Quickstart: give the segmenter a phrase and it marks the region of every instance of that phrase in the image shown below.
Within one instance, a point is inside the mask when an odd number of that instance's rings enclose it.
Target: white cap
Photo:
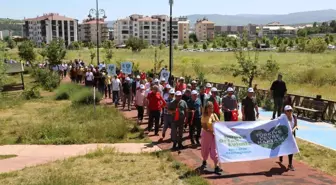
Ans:
[[[162,82],[166,81],[165,78],[161,78],[161,82]]]
[[[197,95],[199,93],[195,90],[194,89],[191,93],[191,95]]]
[[[174,88],[173,90],[172,88],[169,92],[169,94],[175,94]]]
[[[217,88],[213,87],[212,89],[211,87],[211,92],[217,92],[218,91]]]
[[[248,88],[248,92],[251,93],[255,92],[254,91],[253,88]]]
[[[187,87],[191,87],[192,85],[191,84],[187,84]]]
[[[135,77],[138,79],[140,79],[140,76],[138,75]]]
[[[158,79],[153,79],[155,80],[152,82],[157,83],[160,81]]]
[[[142,83],[140,86],[140,89],[145,89],[145,87]]]
[[[170,89],[171,87],[168,83],[165,87],[165,88]]]
[[[177,96],[182,96],[182,95],[181,91],[176,91],[175,94]]]
[[[231,87],[230,86],[227,90],[227,92],[234,92],[234,89]]]
[[[211,88],[213,86],[209,83],[207,83],[206,86],[207,88]]]
[[[198,83],[194,80],[190,83],[194,84]]]
[[[290,105],[286,105],[284,108],[285,111],[292,110],[293,110],[291,106]]]
[[[127,81],[130,81],[130,78],[128,77],[127,76],[125,80]]]
[[[184,77],[181,77],[178,79],[183,80],[184,80]]]

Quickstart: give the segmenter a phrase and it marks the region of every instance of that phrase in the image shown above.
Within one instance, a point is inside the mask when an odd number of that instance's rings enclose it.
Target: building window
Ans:
[[[164,28],[162,31],[166,31]]]
[[[164,34],[163,32],[163,36],[166,36],[165,32]]]
[[[134,36],[138,36],[137,32],[136,34],[135,32]]]
[[[164,27],[165,27],[165,24],[161,25]]]

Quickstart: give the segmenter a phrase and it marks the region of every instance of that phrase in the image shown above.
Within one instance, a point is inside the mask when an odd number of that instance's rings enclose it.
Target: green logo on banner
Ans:
[[[268,148],[273,150],[279,146],[287,139],[289,130],[287,126],[281,126],[283,125],[275,127],[274,127],[268,132],[263,129],[261,130],[254,130],[250,135],[251,140],[256,144],[265,148]]]

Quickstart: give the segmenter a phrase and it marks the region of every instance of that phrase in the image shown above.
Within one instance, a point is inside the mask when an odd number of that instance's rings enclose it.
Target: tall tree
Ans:
[[[34,68],[34,64],[36,57],[36,52],[34,50],[34,43],[31,41],[24,41],[21,45],[20,44],[18,48],[19,52],[20,53],[18,53],[21,59],[25,61],[29,61],[32,65]]]
[[[51,66],[53,66],[61,64],[63,59],[64,59],[66,54],[66,50],[64,46],[64,41],[60,39],[54,39],[56,40],[52,40],[46,48],[46,51],[47,55],[46,55]]]
[[[7,41],[7,44],[8,48],[13,49],[16,47],[16,42],[11,38],[10,37]]]
[[[105,54],[105,58],[108,63],[110,63],[113,56],[113,52],[112,48],[114,47],[114,43],[112,41],[108,40],[104,42],[103,45]]]
[[[136,37],[131,37],[127,40],[126,45],[126,46],[132,50],[134,52],[139,52],[143,49],[147,48],[148,47],[148,43],[142,39],[140,39]]]

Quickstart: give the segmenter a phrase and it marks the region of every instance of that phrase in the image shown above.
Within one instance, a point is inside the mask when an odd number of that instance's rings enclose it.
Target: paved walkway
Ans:
[[[151,147],[147,147],[148,144],[144,143],[122,143],[118,144],[96,144],[74,145],[8,145],[0,146],[0,155],[11,155],[15,154],[17,157],[6,159],[0,160],[0,173],[9,172],[24,169],[22,168],[34,166],[47,163],[54,161],[76,156],[80,155],[84,155],[89,152],[93,152],[99,148],[106,148],[104,147],[114,148],[117,152],[128,153],[132,153],[151,152],[161,150],[158,146]]]
[[[276,159],[261,160],[257,161],[236,163],[230,163],[221,165],[224,171],[223,176],[219,176],[212,173],[213,169],[212,168],[206,169],[204,174],[201,175],[205,178],[208,179],[211,184],[218,185],[224,184],[228,185],[232,184],[237,185],[289,185],[293,184],[297,185],[300,184],[305,185],[309,184],[316,185],[336,185],[336,178],[314,169],[298,161],[294,161],[294,165],[297,171],[291,172],[286,172],[287,158],[285,158],[284,165],[278,164]],[[188,134],[184,132],[184,144],[187,148],[178,152],[172,152],[173,157],[189,166],[191,168],[197,171],[202,162],[200,151],[200,147],[195,148],[191,147],[188,138]],[[172,146],[169,140],[166,139],[162,142],[158,142],[160,138],[159,136],[154,136],[153,133],[149,133],[149,138],[153,141],[153,145],[157,145],[164,150],[169,150]],[[136,119],[137,112],[133,107],[133,111],[122,111],[126,118]],[[102,103],[111,104],[111,99],[105,99]],[[142,129],[147,127],[147,121],[141,125]],[[169,128],[166,135],[170,135]],[[209,159],[208,164],[213,164]],[[160,136],[161,134],[161,128],[160,130]]]

